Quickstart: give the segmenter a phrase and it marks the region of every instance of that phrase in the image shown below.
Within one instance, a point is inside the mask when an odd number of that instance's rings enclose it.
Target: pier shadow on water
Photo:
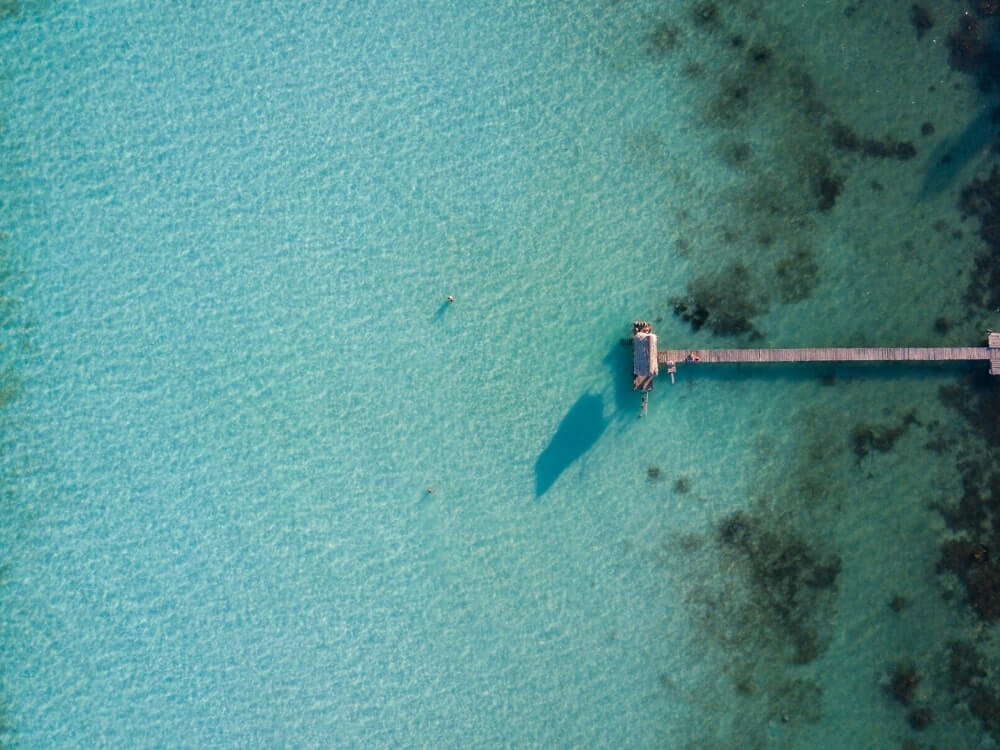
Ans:
[[[620,418],[626,415],[634,419],[639,410],[641,401],[640,396],[632,388],[633,351],[631,346],[625,346],[616,341],[602,362],[610,370],[615,406],[615,417]]]
[[[608,420],[603,416],[604,406],[602,395],[587,393],[578,399],[563,418],[549,444],[539,456],[535,465],[536,489],[536,498],[542,496],[556,481],[563,472],[595,444],[608,425]]]
[[[829,386],[842,382],[868,380],[894,381],[939,379],[948,380],[973,372],[988,370],[988,362],[980,361],[925,362],[919,361],[889,362],[781,363],[732,363],[689,366],[678,364],[677,385],[690,381],[718,382],[751,380],[756,381],[792,381],[797,382],[813,380]],[[661,376],[657,385],[670,387],[669,380]]]
[[[919,195],[920,199],[925,199],[939,194],[950,188],[964,168],[986,154],[988,146],[993,142],[996,135],[996,104],[982,104],[979,114],[968,122],[962,132],[950,138],[943,139],[930,156]]]

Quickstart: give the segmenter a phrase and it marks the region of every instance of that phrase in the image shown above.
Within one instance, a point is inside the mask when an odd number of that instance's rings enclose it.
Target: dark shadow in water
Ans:
[[[811,363],[807,364],[783,363],[689,365],[678,363],[677,388],[686,382],[739,381],[751,380],[764,381],[805,381],[814,380],[830,386],[855,380],[877,380],[892,381],[950,379],[980,370],[988,373],[989,361],[919,362],[900,361],[879,363]],[[670,389],[669,380],[665,384],[658,377],[660,390]]]
[[[920,198],[932,196],[948,189],[967,165],[981,155],[995,140],[1000,130],[998,119],[996,93],[1000,82],[1000,26],[984,21],[982,15],[993,15],[995,8],[986,13],[984,8],[976,8],[985,12],[978,14],[966,12],[948,39],[950,51],[949,63],[954,70],[969,74],[974,79],[981,94],[979,109],[957,137],[944,139],[932,153],[920,192]]]
[[[640,396],[632,390],[633,348],[616,341],[602,362],[610,370],[615,406],[615,416],[619,418],[629,415],[634,419],[640,408]]]
[[[950,187],[964,167],[987,148],[995,139],[1000,129],[997,122],[993,104],[984,104],[976,117],[971,120],[961,134],[956,137],[943,140],[931,154],[920,192],[921,199],[941,193]]]
[[[536,486],[536,497],[541,497],[567,468],[590,449],[597,441],[608,425],[603,413],[604,408],[603,399],[600,395],[587,393],[580,397],[561,421],[555,434],[547,447],[539,456],[535,464]]]
[[[445,313],[452,304],[449,300],[445,300],[437,310],[434,316],[435,319],[442,319]]]

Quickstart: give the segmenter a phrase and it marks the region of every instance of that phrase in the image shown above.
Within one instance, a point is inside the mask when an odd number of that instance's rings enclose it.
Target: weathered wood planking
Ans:
[[[836,347],[832,348],[720,349],[674,349],[657,351],[658,363],[737,363],[798,362],[836,362],[990,360],[992,368],[1000,372],[1000,353],[984,347]]]
[[[652,326],[646,321],[634,321],[633,326],[633,389],[647,392],[652,389],[655,376],[658,374],[657,336],[652,332]]]
[[[637,374],[633,376],[633,390],[640,391],[648,391],[652,390],[654,381],[654,375],[639,375]]]

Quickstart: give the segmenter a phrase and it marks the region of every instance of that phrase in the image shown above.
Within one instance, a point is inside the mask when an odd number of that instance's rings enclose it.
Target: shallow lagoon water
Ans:
[[[403,6],[214,4],[186,9],[28,2],[1,21],[6,282],[5,365],[15,396],[4,407],[0,681],[3,741],[14,747],[177,746],[393,746],[780,747],[995,746],[948,667],[952,641],[978,648],[987,684],[996,673],[992,627],[975,616],[951,574],[937,571],[946,525],[938,509],[962,493],[961,462],[994,450],[940,394],[943,386],[987,394],[964,367],[682,367],[675,387],[660,382],[641,421],[620,339],[640,317],[676,346],[976,343],[996,316],[964,299],[982,241],[958,212],[958,192],[994,158],[973,148],[946,187],[922,191],[940,144],[960,140],[992,100],[948,63],[947,39],[962,9],[934,3],[935,26],[919,39],[908,12],[862,6],[799,9],[786,3],[506,5],[471,12],[446,3]],[[913,143],[912,159],[873,157],[834,144],[838,122],[866,141]],[[887,688],[894,664],[912,661],[922,677],[905,707]],[[709,303],[714,317],[697,331],[673,313],[677,298]],[[935,719],[918,731],[906,717],[928,706]]]

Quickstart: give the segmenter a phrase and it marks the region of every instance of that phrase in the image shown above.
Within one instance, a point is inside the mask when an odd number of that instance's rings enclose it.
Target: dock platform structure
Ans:
[[[633,325],[633,390],[642,392],[640,412],[639,416],[643,417],[647,413],[649,393],[653,389],[654,380],[659,371],[659,359],[657,349],[657,338],[652,329],[651,324],[645,321],[635,321]],[[674,366],[671,370],[671,379],[673,382],[673,373],[676,369]]]
[[[633,390],[645,392],[652,390],[654,379],[659,371],[658,365],[660,360],[657,349],[657,337],[652,331],[651,324],[645,321],[635,321],[633,325]]]
[[[989,332],[987,346],[972,347],[857,347],[811,348],[719,349],[675,349],[655,350],[655,336],[650,328],[644,333],[653,339],[652,351],[656,352],[657,364],[665,365],[673,380],[678,365],[721,363],[875,362],[896,361],[967,361],[980,360],[989,362],[991,375],[1000,375],[1000,333]],[[649,391],[652,387],[651,378],[658,372],[658,368],[646,367],[650,370],[648,388],[643,380],[641,389],[638,370],[640,357],[648,357],[648,348],[639,342],[638,323],[634,323],[635,368],[634,385],[635,390]]]

